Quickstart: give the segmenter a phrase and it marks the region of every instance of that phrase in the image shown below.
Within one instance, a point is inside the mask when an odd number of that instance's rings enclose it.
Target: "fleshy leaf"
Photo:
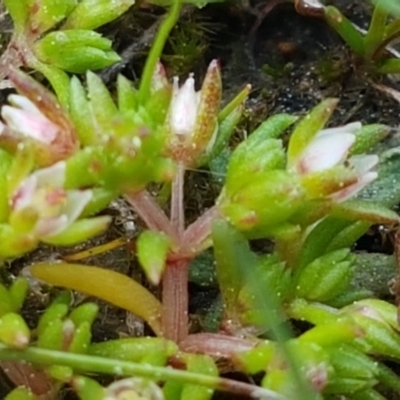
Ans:
[[[144,319],[159,336],[161,333],[160,321],[161,309],[161,304],[148,290],[127,276],[113,271],[97,267],[75,264],[59,263],[53,264],[42,263],[33,265],[29,268],[33,276],[46,282],[57,286],[61,286],[88,294],[96,296],[133,313]]]
[[[83,73],[89,70],[94,70],[106,67],[120,60],[120,58],[111,48],[111,41],[101,36],[100,34],[93,31],[81,30],[51,32],[42,39],[35,44],[35,53],[40,60],[67,71],[77,73]]]
[[[68,17],[62,29],[95,29],[103,25],[116,19],[131,7],[135,2],[135,0],[118,0],[111,2],[108,0],[81,0],[79,3]]]
[[[299,121],[290,138],[287,156],[288,156],[288,167],[290,168],[296,161],[306,147],[315,136],[324,126],[333,112],[338,102],[338,99],[326,99],[313,108],[308,114]]]
[[[374,224],[395,224],[400,222],[399,217],[397,213],[379,204],[368,201],[356,200],[351,200],[335,205],[332,210],[332,216],[342,218],[367,221]]]
[[[158,285],[162,276],[164,270],[166,266],[166,260],[171,243],[170,238],[162,232],[150,231],[144,231],[139,237],[136,242],[138,259],[147,277],[152,284]]]
[[[85,241],[104,232],[107,228],[111,222],[111,217],[107,216],[101,216],[97,217],[82,219],[78,220],[75,222],[62,232],[56,235],[41,240],[46,243],[55,245],[64,246],[69,246],[77,244]]]
[[[3,2],[11,16],[14,23],[15,29],[20,32],[24,30],[29,14],[29,0],[22,0],[18,1],[12,0],[5,0]]]

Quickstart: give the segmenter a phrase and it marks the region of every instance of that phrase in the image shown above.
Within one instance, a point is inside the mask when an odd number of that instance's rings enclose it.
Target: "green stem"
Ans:
[[[139,89],[138,97],[139,99],[139,104],[143,105],[149,97],[151,88],[151,84],[154,71],[170,32],[176,23],[178,19],[181,7],[182,0],[175,0],[166,18],[160,27],[155,40],[151,48],[145,64]]]
[[[61,365],[70,367],[77,371],[88,371],[96,373],[102,373],[114,376],[137,376],[146,377],[151,379],[164,381],[169,380],[185,384],[191,384],[200,385],[214,389],[248,396],[251,398],[262,398],[268,400],[282,400],[281,396],[275,392],[252,385],[223,378],[174,369],[169,367],[157,367],[147,364],[143,364],[113,359],[108,359],[96,356],[69,353],[38,348],[33,347],[22,350],[17,350],[8,348],[4,345],[0,343],[0,360],[13,360],[24,361],[39,365]]]

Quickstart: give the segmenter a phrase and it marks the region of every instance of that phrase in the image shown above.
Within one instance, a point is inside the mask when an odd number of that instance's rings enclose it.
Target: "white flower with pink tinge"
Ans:
[[[32,209],[37,215],[37,220],[32,233],[39,239],[43,239],[51,237],[61,233],[67,229],[72,223],[76,221],[93,196],[91,190],[68,190],[64,189],[66,170],[66,165],[64,160],[55,164],[50,167],[38,170],[27,177],[17,188],[13,194],[10,203],[12,211],[16,213],[25,209]]]
[[[60,130],[60,128],[43,114],[34,103],[24,96],[14,94],[9,96],[8,99],[11,105],[6,105],[1,108],[1,116],[7,124],[7,126],[22,137],[29,137],[42,143],[49,144],[55,140]],[[2,127],[4,130],[4,125]]]
[[[297,159],[293,164],[290,169],[300,175],[304,175],[321,172],[342,165],[354,172],[357,181],[340,189],[328,196],[337,201],[343,201],[351,198],[371,182],[377,178],[378,174],[373,169],[377,166],[379,159],[377,155],[356,155],[348,157],[350,151],[356,140],[355,133],[360,130],[362,126],[360,122],[356,122],[340,127],[321,130],[306,147]]]
[[[199,103],[200,101],[200,91],[196,93],[194,75],[190,74],[184,84],[179,89],[179,81],[178,77],[174,77],[173,86],[173,91],[171,103],[170,122],[172,132],[177,135],[188,136],[192,135],[195,129]]]

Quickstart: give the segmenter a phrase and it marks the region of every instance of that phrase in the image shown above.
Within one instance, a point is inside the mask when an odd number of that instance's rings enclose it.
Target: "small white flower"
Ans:
[[[29,137],[45,144],[50,144],[55,140],[60,130],[60,128],[43,114],[29,99],[23,96],[14,94],[9,96],[9,101],[12,106],[6,105],[2,107],[1,114],[8,127],[23,137]]]
[[[169,135],[169,151],[171,156],[174,160],[189,166],[195,164],[198,159],[212,147],[215,140],[218,129],[218,116],[221,98],[222,86],[219,65],[217,60],[213,60],[208,67],[201,89],[196,92],[194,75],[191,73],[182,86],[180,88],[178,76],[174,78],[172,88],[172,95],[166,122],[166,129]]]
[[[327,129],[320,131],[303,151],[294,166],[296,172],[300,174],[304,174],[326,170],[342,163],[346,160],[348,153],[356,139],[355,134],[362,126],[360,122],[355,122],[342,127]]]
[[[360,122],[354,122],[341,127],[327,129],[320,131],[306,147],[294,163],[292,168],[294,172],[301,176],[305,176],[309,174],[318,173],[343,165],[354,172],[356,182],[346,186],[342,189],[329,195],[329,197],[337,201],[343,201],[351,198],[371,182],[377,178],[377,172],[373,171],[379,160],[378,156],[374,155],[359,155],[348,157],[350,150],[356,140],[355,133],[360,130],[362,126]]]
[[[63,160],[50,167],[38,170],[26,178],[18,187],[13,194],[11,201],[11,208],[13,212],[18,212],[29,207],[37,213],[38,217],[33,233],[39,238],[47,238],[59,234],[69,227],[73,222],[77,220],[84,208],[92,198],[92,192],[89,190],[65,190],[63,186],[65,182],[66,165]]]
[[[199,103],[200,99],[200,92],[195,92],[195,81],[192,73],[181,88],[179,88],[179,81],[178,77],[174,77],[173,85],[173,89],[170,112],[170,125],[172,133],[177,135],[188,136],[192,135],[195,129]]]

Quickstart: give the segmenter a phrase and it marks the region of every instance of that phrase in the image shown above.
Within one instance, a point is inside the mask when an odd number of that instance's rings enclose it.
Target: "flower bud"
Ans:
[[[104,68],[120,60],[120,57],[112,49],[112,42],[108,39],[102,37],[101,34],[88,30],[67,30],[65,31],[59,31],[50,33],[36,43],[34,49],[35,53],[40,60],[44,62],[73,73],[83,73],[89,70],[94,70]]]
[[[62,110],[56,98],[50,92],[27,75],[11,67],[9,74],[10,79],[21,95],[9,95],[10,104],[2,107],[1,114],[6,123],[5,129],[0,133],[0,143],[16,151],[19,143],[27,141],[33,143],[35,160],[37,165],[42,166],[52,165],[56,162],[67,158],[78,150],[79,144],[74,128],[69,118]]]
[[[170,137],[170,153],[172,158],[189,166],[195,164],[196,160],[204,153],[208,147],[213,145],[217,131],[218,123],[217,119],[221,97],[221,80],[219,66],[217,61],[213,60],[209,66],[201,90],[196,93],[195,86],[195,80],[191,74],[180,89],[178,85],[178,78],[174,78],[172,97],[169,112],[167,118],[167,127]]]

